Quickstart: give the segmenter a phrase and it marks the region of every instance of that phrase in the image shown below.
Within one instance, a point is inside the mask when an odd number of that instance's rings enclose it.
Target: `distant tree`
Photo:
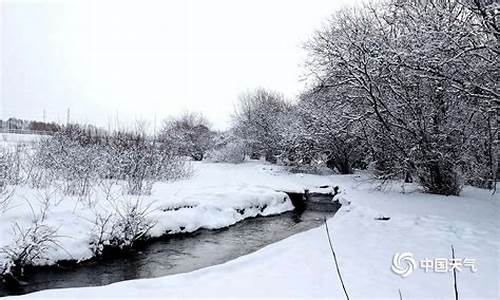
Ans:
[[[214,162],[220,162],[239,163],[245,161],[245,145],[243,141],[239,138],[235,136],[233,132],[231,130],[224,132],[218,132],[215,137],[214,147],[209,153],[207,157],[210,160]]]
[[[20,130],[25,129],[25,123],[23,120],[11,117],[6,121],[6,125],[7,129],[12,130]]]
[[[328,91],[316,90],[313,89],[302,94],[292,113],[289,117],[292,121],[288,126],[284,127],[285,130],[283,134],[287,141],[283,143],[286,150],[287,148],[287,157],[290,163],[308,164],[314,158],[325,163],[327,167],[342,174],[349,174],[353,173],[353,167],[359,167],[363,157],[363,146],[360,138],[354,132],[358,124],[342,118],[343,111],[331,97],[338,97],[338,95],[328,93]]]
[[[62,128],[63,127],[55,123],[51,123],[36,121],[29,121],[29,130],[39,132],[51,132],[53,133],[61,130]]]
[[[56,123],[52,122],[45,122],[30,120],[25,120],[14,118],[10,118],[6,121],[0,120],[0,130],[24,130],[33,131],[36,133],[53,133],[62,130],[62,126]]]
[[[214,133],[210,128],[210,122],[201,114],[188,112],[179,117],[166,120],[163,127],[160,132],[159,137],[160,141],[179,155],[190,157],[197,161],[202,161],[206,153],[213,147],[214,141]]]
[[[286,115],[291,109],[291,105],[285,100],[283,95],[277,92],[264,89],[257,89],[257,90],[245,93],[240,96],[239,102],[233,115],[233,131],[236,136],[243,140],[249,155],[252,157],[264,156],[267,161],[276,162],[276,156],[280,153],[281,147],[280,147],[282,139],[281,137],[283,121]]]

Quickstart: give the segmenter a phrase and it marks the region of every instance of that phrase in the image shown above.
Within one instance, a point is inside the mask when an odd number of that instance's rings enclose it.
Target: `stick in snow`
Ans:
[[[455,298],[456,300],[460,299],[459,298],[458,294],[457,281],[456,269],[454,267],[453,269],[454,286]],[[455,254],[453,245],[451,245],[451,247],[452,259],[455,260]]]
[[[347,300],[349,300],[349,297],[344,284],[340,271],[338,263],[336,256],[336,254],[333,248],[332,242],[330,236],[326,218],[324,218],[325,228],[326,228],[326,232],[328,239],[330,248],[333,258],[338,276],[340,281],[345,295]]]

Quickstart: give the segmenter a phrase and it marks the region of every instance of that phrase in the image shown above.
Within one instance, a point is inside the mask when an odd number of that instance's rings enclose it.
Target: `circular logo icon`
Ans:
[[[416,262],[414,258],[413,259],[413,254],[408,252],[403,252],[405,253],[396,253],[393,258],[392,263],[391,270],[396,274],[404,278],[408,276],[415,270],[416,266]]]

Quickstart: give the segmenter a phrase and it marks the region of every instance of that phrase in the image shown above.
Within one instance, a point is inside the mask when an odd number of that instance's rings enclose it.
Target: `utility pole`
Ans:
[[[46,111],[47,110],[43,109],[43,123],[47,122],[46,121]]]
[[[68,127],[70,120],[70,108],[67,108],[66,124]]]

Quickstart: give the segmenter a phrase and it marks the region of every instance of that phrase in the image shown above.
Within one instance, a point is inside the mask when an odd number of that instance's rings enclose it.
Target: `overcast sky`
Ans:
[[[302,44],[334,11],[353,1],[345,0],[237,0],[109,1],[105,0],[27,1],[0,0],[1,63],[0,68],[0,118],[13,117],[42,120],[45,111],[46,120],[65,121],[68,107],[72,121],[97,123],[101,126],[142,120],[159,123],[165,117],[189,110],[203,112],[219,130],[227,126],[239,93],[246,90],[261,87],[278,90],[293,99],[303,87],[302,77],[304,73]]]

